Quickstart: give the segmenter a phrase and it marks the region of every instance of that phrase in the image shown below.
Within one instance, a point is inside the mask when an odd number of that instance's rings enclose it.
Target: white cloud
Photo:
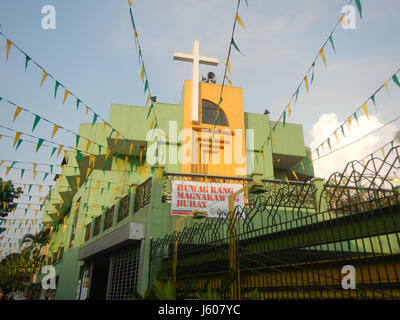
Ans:
[[[372,153],[394,138],[397,130],[396,125],[390,124],[359,141],[340,150],[324,157],[322,156],[330,152],[328,144],[324,142],[324,150],[320,149],[321,160],[314,161],[318,158],[316,153],[313,154],[315,176],[324,178],[328,178],[331,174],[337,171],[341,172],[349,161],[360,160]],[[328,114],[323,114],[313,126],[310,132],[312,139],[310,146],[311,150],[315,150],[319,145],[329,137],[332,149],[334,150],[344,146],[360,138],[370,132],[384,125],[374,116],[369,115],[369,119],[364,115],[358,115],[358,125],[356,121],[352,116],[352,123],[349,129],[347,123],[343,126],[346,138],[344,138],[340,129],[337,131],[339,140],[338,144],[333,133],[343,122],[338,120],[338,116],[333,112]],[[377,153],[377,156],[382,157],[381,153]]]

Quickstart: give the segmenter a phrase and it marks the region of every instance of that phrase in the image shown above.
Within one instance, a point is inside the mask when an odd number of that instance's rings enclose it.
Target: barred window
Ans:
[[[122,198],[119,204],[118,221],[118,222],[122,220],[128,216],[129,214],[130,200],[130,196],[129,194]]]
[[[94,223],[94,229],[93,236],[97,236],[98,235],[100,231],[101,219],[101,215],[99,215],[99,216],[95,218]]]
[[[113,206],[107,210],[105,214],[104,226],[104,230],[106,230],[111,227],[113,223],[114,213],[114,206]]]

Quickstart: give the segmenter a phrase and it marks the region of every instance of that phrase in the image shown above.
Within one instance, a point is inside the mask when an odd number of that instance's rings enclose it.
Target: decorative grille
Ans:
[[[97,217],[96,216],[94,223],[94,229],[93,236],[95,236],[99,234],[100,230],[101,219],[101,215]]]
[[[108,281],[106,300],[127,300],[131,295],[137,291],[137,285],[139,266],[139,259],[140,247],[138,243],[130,247],[122,249],[110,258],[110,267]]]
[[[111,227],[113,223],[114,213],[114,206],[113,206],[107,210],[105,214],[104,226],[104,230],[106,230]]]
[[[128,216],[129,214],[130,199],[130,195],[126,195],[125,197],[121,199],[119,208],[118,217],[118,222],[122,220]]]
[[[89,240],[90,236],[91,227],[91,223],[89,223],[86,227],[85,238],[85,242]]]
[[[135,212],[150,203],[151,195],[152,182],[152,178],[149,178],[137,188],[135,198],[135,205],[134,210]]]

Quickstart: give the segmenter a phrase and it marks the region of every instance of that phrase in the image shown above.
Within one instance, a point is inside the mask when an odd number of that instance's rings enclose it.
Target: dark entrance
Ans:
[[[91,281],[91,286],[89,296],[89,300],[105,300],[106,298],[108,278],[110,262],[110,255],[104,255],[99,257],[98,257],[93,260],[93,273]]]

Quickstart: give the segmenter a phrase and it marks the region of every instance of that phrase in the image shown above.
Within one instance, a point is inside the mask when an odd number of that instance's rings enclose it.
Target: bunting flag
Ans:
[[[335,47],[333,42],[332,35],[332,33],[329,37],[329,38],[333,51],[336,53]]]
[[[308,92],[308,79],[306,75],[304,78],[304,79],[306,91]]]
[[[60,84],[56,79],[55,83],[54,96],[54,100],[56,98],[58,89]]]
[[[22,108],[21,107],[17,107],[13,118],[13,120],[14,122],[22,110]]]
[[[14,148],[16,144],[20,138],[22,134],[22,132],[16,132],[13,144],[13,146]]]
[[[63,100],[63,104],[64,104],[70,92],[69,90],[65,89],[64,97]]]
[[[94,113],[92,124],[92,126],[96,123],[97,119],[98,115],[97,117],[97,114]]]
[[[294,170],[292,170],[292,173],[296,180],[299,180]]]
[[[145,70],[143,63],[142,65],[141,78],[142,82],[144,82],[144,78]]]
[[[232,82],[225,74],[225,77],[224,77],[228,82],[230,86],[232,86]]]
[[[361,19],[362,19],[362,9],[360,0],[355,0],[358,11]]]
[[[368,112],[367,108],[367,104],[365,102],[362,106],[364,112],[367,117],[368,120],[369,118]]]
[[[384,84],[385,87],[388,95],[389,95],[388,84],[387,80]]]
[[[25,64],[25,72],[26,72],[28,65],[28,64],[31,59],[30,57],[26,55]]]
[[[40,138],[39,138],[38,142],[35,148],[35,152],[38,152],[44,140]]]
[[[322,47],[319,52],[319,54],[321,57],[326,67],[327,67],[327,65],[324,53],[324,49]]]
[[[288,105],[288,115],[290,118],[291,112],[290,102]]]
[[[42,70],[43,74],[40,85],[40,88],[42,86],[48,75],[48,73],[44,70]]]
[[[53,131],[52,132],[51,139],[53,139],[56,133],[60,127],[54,124]]]
[[[246,28],[246,27],[243,22],[239,15],[238,14],[237,12],[236,14],[236,18],[235,18],[238,23],[244,28]]]
[[[225,65],[230,76],[231,76],[231,73],[230,62],[228,58]]]
[[[34,131],[41,118],[39,116],[35,116],[34,122],[33,124],[32,133]]]
[[[398,79],[395,73],[392,77],[393,81],[400,87],[400,84]]]
[[[231,43],[238,52],[244,56],[246,56],[246,55],[242,53],[234,40],[233,36],[231,42]]]
[[[10,50],[10,49],[13,44],[9,39],[7,39],[6,50],[6,59],[7,61],[9,56]]]

